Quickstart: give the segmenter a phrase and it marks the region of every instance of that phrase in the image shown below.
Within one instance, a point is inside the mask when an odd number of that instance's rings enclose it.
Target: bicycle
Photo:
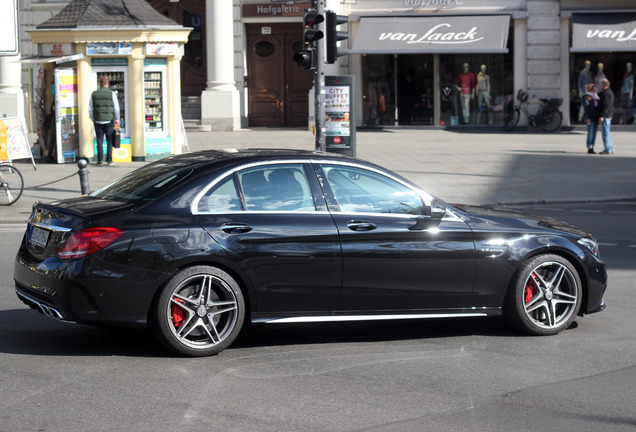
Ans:
[[[11,205],[17,201],[21,197],[24,187],[23,178],[19,170],[9,163],[4,162],[0,162],[0,206],[6,206]]]
[[[536,128],[537,127],[547,132],[554,132],[561,126],[562,120],[562,114],[558,109],[564,100],[560,98],[554,98],[546,99],[540,98],[541,105],[534,115],[530,114],[527,109],[527,104],[529,96],[526,91],[520,89],[516,98],[520,103],[510,110],[505,119],[504,126],[504,131],[511,131],[519,122],[521,110],[526,114],[531,125]]]

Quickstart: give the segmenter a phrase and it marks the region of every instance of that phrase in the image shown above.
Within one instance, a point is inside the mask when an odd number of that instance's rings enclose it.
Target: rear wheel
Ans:
[[[152,333],[164,346],[178,353],[189,356],[207,356],[217,354],[231,344],[239,334],[244,319],[245,309],[243,296],[237,283],[229,274],[217,268],[208,266],[196,266],[183,270],[167,283],[154,304],[150,324]]]
[[[518,124],[520,116],[520,111],[517,107],[507,114],[504,124],[504,130],[506,131],[510,131]]]
[[[555,108],[551,107],[543,107],[540,113],[537,114],[536,119],[537,125],[543,130],[547,132],[552,132],[557,130],[561,126],[562,120],[562,113]]]
[[[578,274],[570,262],[559,256],[546,254],[534,258],[526,262],[521,268],[515,280],[509,289],[504,307],[504,313],[509,322],[520,331],[534,335],[551,335],[559,333],[570,325],[576,317],[580,308],[582,299],[582,291],[581,282]]]
[[[0,165],[0,205],[5,206],[11,205],[19,199],[23,191],[23,187],[24,187],[22,175],[15,167],[8,165]]]

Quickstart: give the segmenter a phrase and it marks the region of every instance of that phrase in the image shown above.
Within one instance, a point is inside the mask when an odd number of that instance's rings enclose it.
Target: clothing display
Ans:
[[[460,104],[462,108],[462,116],[464,123],[470,123],[470,103],[473,98],[476,85],[475,77],[473,73],[468,70],[468,65],[464,64],[464,72],[458,75],[455,81],[455,85],[460,94]]]

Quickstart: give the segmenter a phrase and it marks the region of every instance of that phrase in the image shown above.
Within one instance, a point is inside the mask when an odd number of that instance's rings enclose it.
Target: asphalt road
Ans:
[[[538,206],[530,210],[563,218],[593,232],[601,242],[602,254],[609,266],[610,286],[606,295],[607,311],[577,319],[575,326],[554,337],[523,337],[511,331],[500,319],[478,319],[367,323],[361,324],[258,327],[240,337],[236,344],[215,357],[198,359],[175,358],[161,349],[141,332],[59,323],[27,309],[14,295],[11,276],[13,255],[21,238],[22,226],[0,225],[1,246],[0,253],[0,291],[0,431],[168,431],[190,429],[213,431],[522,431],[552,430],[567,431],[636,431],[636,355],[633,281],[636,277],[636,202]]]

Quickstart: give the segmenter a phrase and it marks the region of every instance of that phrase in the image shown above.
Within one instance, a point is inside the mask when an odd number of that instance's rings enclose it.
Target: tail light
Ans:
[[[81,258],[92,254],[106,247],[112,243],[122,235],[123,231],[117,228],[111,227],[100,227],[85,229],[71,235],[56,254],[59,259],[72,259]]]

